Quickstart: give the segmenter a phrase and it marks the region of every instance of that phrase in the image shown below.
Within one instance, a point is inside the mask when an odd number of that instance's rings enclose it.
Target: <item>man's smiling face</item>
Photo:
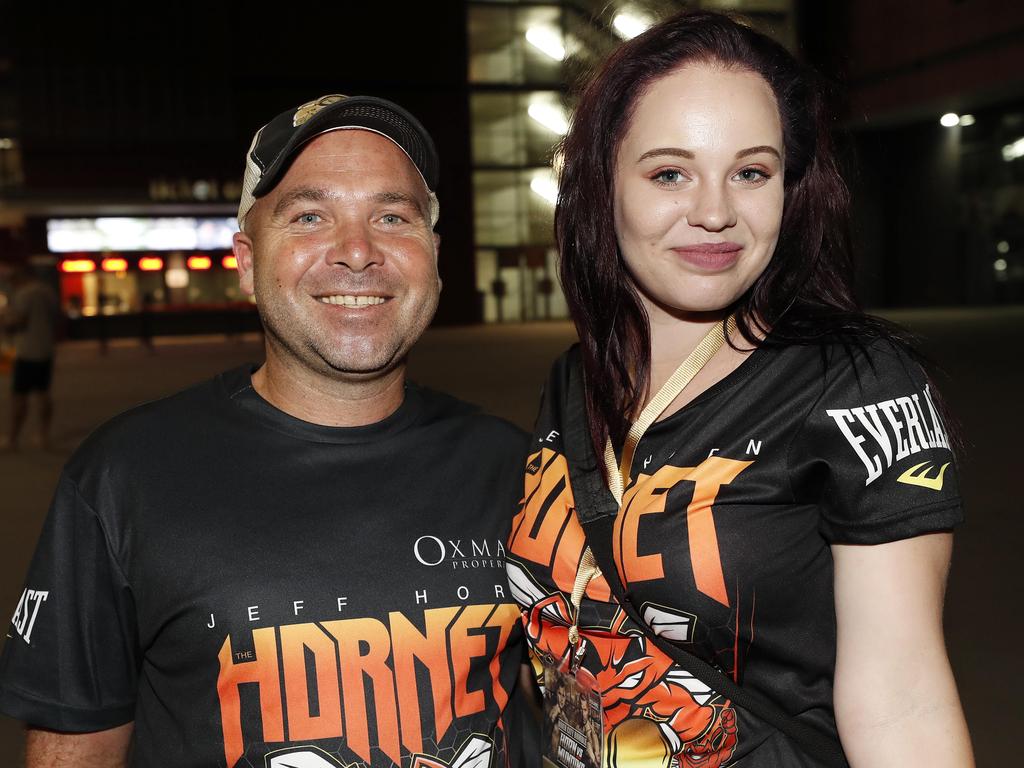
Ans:
[[[288,364],[298,365],[332,379],[370,379],[394,370],[429,324],[438,304],[440,285],[437,269],[437,237],[431,229],[429,193],[423,180],[406,154],[390,140],[368,130],[348,129],[328,132],[307,143],[273,191],[258,200],[246,218],[246,232],[235,237],[242,291],[255,296],[270,348]]]

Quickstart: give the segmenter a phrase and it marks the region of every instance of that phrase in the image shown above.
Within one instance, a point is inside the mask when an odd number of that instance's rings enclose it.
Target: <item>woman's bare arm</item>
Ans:
[[[942,608],[952,543],[951,533],[936,533],[874,546],[836,545],[832,547],[835,564],[835,596],[838,631],[834,702],[840,737],[851,766],[855,768],[900,765],[926,765],[930,768],[968,768],[974,765],[966,723],[945,648],[942,626]]]

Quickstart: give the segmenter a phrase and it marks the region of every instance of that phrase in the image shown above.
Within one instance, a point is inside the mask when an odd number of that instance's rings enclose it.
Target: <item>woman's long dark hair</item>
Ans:
[[[783,219],[776,249],[767,267],[733,308],[741,335],[753,346],[771,329],[771,343],[809,343],[834,337],[857,344],[876,338],[891,338],[902,347],[907,345],[890,323],[864,315],[853,294],[854,270],[850,232],[850,194],[840,172],[831,134],[832,120],[816,76],[776,42],[728,15],[707,11],[683,11],[618,47],[584,89],[561,148],[563,159],[555,221],[563,289],[581,341],[590,435],[599,456],[608,437],[621,444],[630,422],[646,398],[650,376],[650,333],[647,315],[619,253],[613,215],[615,158],[640,97],[654,81],[690,63],[708,63],[760,74],[774,92],[780,114],[785,152]]]

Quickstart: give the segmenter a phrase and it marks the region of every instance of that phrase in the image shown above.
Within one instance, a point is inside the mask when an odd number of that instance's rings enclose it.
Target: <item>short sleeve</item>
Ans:
[[[831,349],[822,392],[790,446],[790,471],[795,494],[819,503],[821,534],[831,543],[878,544],[950,528],[963,520],[955,460],[932,386],[920,366],[899,349],[881,341],[864,350]]]
[[[25,588],[19,597],[0,658],[0,712],[36,726],[67,732],[86,732],[111,728],[131,721],[134,716],[139,658],[134,606],[131,591],[108,546],[107,538],[94,510],[82,499],[75,484],[65,476],[61,479],[28,574]]]

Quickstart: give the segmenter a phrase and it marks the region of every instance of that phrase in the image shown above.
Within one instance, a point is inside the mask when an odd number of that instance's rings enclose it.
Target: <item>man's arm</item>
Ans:
[[[26,768],[125,768],[128,764],[129,751],[133,727],[133,722],[112,729],[87,733],[64,733],[28,727],[26,733]]]
[[[836,614],[839,627],[834,699],[836,719],[841,740],[851,766],[858,768],[900,765],[964,768],[973,765],[969,736],[945,648],[942,627],[942,604],[951,551],[952,534],[935,533],[874,546],[834,545]]]

